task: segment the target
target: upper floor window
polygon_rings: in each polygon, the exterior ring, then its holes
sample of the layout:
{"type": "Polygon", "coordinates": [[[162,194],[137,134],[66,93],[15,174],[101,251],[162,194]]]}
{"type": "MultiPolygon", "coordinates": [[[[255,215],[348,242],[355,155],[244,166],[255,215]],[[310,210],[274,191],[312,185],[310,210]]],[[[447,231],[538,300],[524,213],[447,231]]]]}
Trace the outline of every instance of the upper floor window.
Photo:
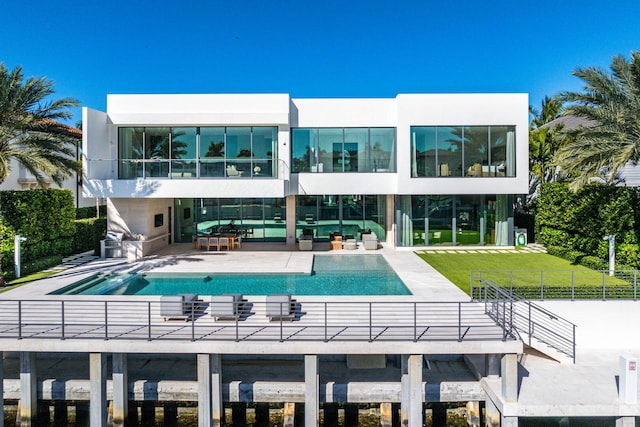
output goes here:
{"type": "Polygon", "coordinates": [[[515,177],[515,126],[412,126],[411,131],[411,177],[515,177]]]}
{"type": "Polygon", "coordinates": [[[333,172],[395,172],[395,128],[294,128],[292,132],[292,172],[333,172]]]}
{"type": "Polygon", "coordinates": [[[213,177],[248,178],[277,177],[277,127],[123,127],[118,129],[119,153],[119,179],[128,179],[140,177],[155,178],[204,178],[213,177]]]}

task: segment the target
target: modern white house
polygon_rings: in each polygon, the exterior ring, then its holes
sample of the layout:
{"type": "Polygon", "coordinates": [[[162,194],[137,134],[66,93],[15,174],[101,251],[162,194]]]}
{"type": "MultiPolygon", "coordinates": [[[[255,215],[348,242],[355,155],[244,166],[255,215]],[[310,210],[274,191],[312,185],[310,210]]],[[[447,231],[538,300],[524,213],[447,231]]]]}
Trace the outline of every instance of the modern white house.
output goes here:
{"type": "Polygon", "coordinates": [[[195,236],[228,227],[241,231],[244,240],[278,242],[292,247],[303,230],[313,230],[314,239],[328,239],[333,232],[360,238],[362,232],[371,230],[388,246],[475,245],[513,246],[513,196],[528,192],[528,98],[526,94],[401,94],[393,98],[351,99],[295,99],[286,94],[178,94],[174,95],[108,95],[106,112],[83,108],[83,196],[108,198],[109,231],[124,232],[127,239],[138,241],[135,257],[143,256],[175,242],[191,242],[195,236]]]}

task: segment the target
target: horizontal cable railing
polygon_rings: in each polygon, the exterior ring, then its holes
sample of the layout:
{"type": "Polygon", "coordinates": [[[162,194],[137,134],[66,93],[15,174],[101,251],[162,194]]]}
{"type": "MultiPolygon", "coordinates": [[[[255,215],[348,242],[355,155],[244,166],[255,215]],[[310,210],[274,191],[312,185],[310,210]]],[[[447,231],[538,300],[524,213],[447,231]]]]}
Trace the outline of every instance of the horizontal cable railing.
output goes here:
{"type": "Polygon", "coordinates": [[[609,270],[480,270],[470,272],[470,294],[473,299],[482,299],[483,281],[488,280],[509,292],[513,291],[523,298],[544,300],[549,299],[603,299],[628,299],[637,300],[639,275],[637,270],[614,270],[612,276],[609,270]]]}
{"type": "Polygon", "coordinates": [[[175,313],[176,306],[169,307],[175,311],[168,315],[162,301],[128,300],[111,300],[94,301],[70,298],[57,300],[0,300],[0,339],[46,339],[75,340],[80,339],[125,340],[254,341],[274,341],[285,342],[308,341],[330,342],[335,341],[397,341],[412,342],[435,341],[463,341],[514,340],[513,325],[504,322],[498,323],[486,313],[484,304],[476,302],[323,302],[294,301],[290,304],[280,305],[278,312],[273,315],[273,303],[244,301],[234,304],[222,315],[215,313],[216,303],[204,301],[186,303],[175,313]]]}
{"type": "Polygon", "coordinates": [[[576,325],[561,317],[505,288],[496,284],[489,280],[483,279],[481,291],[487,314],[507,331],[517,335],[531,346],[534,339],[568,356],[575,362],[575,331],[576,325]]]}

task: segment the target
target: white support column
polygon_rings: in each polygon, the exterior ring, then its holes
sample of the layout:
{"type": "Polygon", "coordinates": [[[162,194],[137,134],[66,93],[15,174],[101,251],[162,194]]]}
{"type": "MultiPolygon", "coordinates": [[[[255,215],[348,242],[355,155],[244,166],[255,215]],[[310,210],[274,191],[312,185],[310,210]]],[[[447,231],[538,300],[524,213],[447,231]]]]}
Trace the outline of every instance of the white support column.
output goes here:
{"type": "Polygon", "coordinates": [[[505,402],[517,402],[518,398],[518,369],[517,354],[506,354],[502,356],[501,365],[501,382],[502,396],[505,402]]]}
{"type": "Polygon", "coordinates": [[[410,355],[408,359],[409,395],[409,408],[408,427],[421,427],[423,424],[423,401],[422,378],[422,355],[410,355]]]}
{"type": "Polygon", "coordinates": [[[36,420],[37,410],[37,381],[36,358],[36,353],[30,352],[20,352],[20,410],[20,425],[24,427],[34,425],[36,420]]]}
{"type": "Polygon", "coordinates": [[[319,425],[319,388],[318,365],[318,355],[304,355],[305,371],[305,406],[304,410],[305,424],[307,426],[315,426],[319,425]]]}
{"type": "Polygon", "coordinates": [[[629,416],[625,417],[620,417],[616,419],[616,427],[634,427],[636,426],[635,417],[633,416],[629,416]]]}
{"type": "Polygon", "coordinates": [[[296,202],[295,195],[290,195],[285,197],[286,207],[286,244],[288,248],[295,248],[296,240],[296,202]]]}
{"type": "Polygon", "coordinates": [[[485,402],[485,427],[500,427],[501,419],[501,415],[499,411],[491,399],[488,396],[485,402]]]}
{"type": "Polygon", "coordinates": [[[409,393],[410,389],[409,385],[408,366],[408,355],[401,355],[401,396],[400,419],[400,424],[403,426],[407,426],[409,417],[409,393]]]}
{"type": "Polygon", "coordinates": [[[501,422],[500,427],[518,427],[518,417],[512,417],[514,416],[509,417],[501,416],[501,422]]]}
{"type": "MultiPolygon", "coordinates": [[[[395,195],[386,195],[386,213],[385,211],[386,218],[386,235],[384,238],[386,241],[386,246],[391,247],[395,247],[396,242],[395,241],[396,230],[397,224],[395,224],[395,195]]],[[[377,237],[382,241],[383,237],[382,236],[377,237]]]]}
{"type": "Polygon", "coordinates": [[[124,426],[128,411],[128,385],[127,362],[127,353],[114,353],[112,356],[112,366],[113,372],[112,377],[113,399],[113,427],[119,427],[124,426]]]}
{"type": "Polygon", "coordinates": [[[90,367],[90,427],[102,427],[106,426],[107,418],[106,382],[106,356],[102,353],[90,353],[89,357],[90,367]]]}
{"type": "Polygon", "coordinates": [[[212,426],[212,398],[211,394],[212,390],[211,385],[212,374],[211,367],[211,354],[197,354],[197,368],[198,390],[198,414],[199,426],[202,427],[212,426]]]}
{"type": "Polygon", "coordinates": [[[212,397],[211,402],[212,427],[221,427],[224,422],[224,407],[222,393],[222,359],[220,354],[211,354],[211,389],[212,397]]]}

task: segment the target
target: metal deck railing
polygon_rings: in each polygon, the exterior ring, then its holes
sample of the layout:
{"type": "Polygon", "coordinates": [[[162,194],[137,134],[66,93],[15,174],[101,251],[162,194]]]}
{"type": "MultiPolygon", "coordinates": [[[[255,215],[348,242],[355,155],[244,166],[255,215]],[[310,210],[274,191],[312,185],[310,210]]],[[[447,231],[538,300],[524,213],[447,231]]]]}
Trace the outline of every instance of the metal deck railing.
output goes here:
{"type": "Polygon", "coordinates": [[[470,278],[470,293],[473,299],[478,299],[483,286],[481,282],[488,280],[508,291],[514,290],[520,297],[539,300],[552,299],[603,299],[628,299],[637,300],[639,275],[637,270],[615,270],[611,276],[609,270],[487,270],[479,271],[471,271],[470,278]]]}
{"type": "Polygon", "coordinates": [[[479,299],[483,301],[488,315],[504,328],[505,334],[516,335],[530,346],[536,341],[544,344],[569,357],[575,364],[576,352],[576,325],[527,299],[521,297],[512,290],[500,286],[489,280],[481,280],[482,287],[476,287],[479,294],[479,299]]]}
{"type": "Polygon", "coordinates": [[[243,301],[238,307],[238,317],[229,319],[217,319],[211,316],[211,307],[208,301],[198,301],[185,307],[186,320],[165,320],[161,314],[160,301],[136,300],[94,300],[68,298],[51,300],[0,300],[0,339],[125,340],[253,341],[297,342],[302,341],[330,342],[337,341],[362,341],[367,342],[390,341],[418,342],[431,341],[476,341],[515,340],[514,327],[508,322],[496,320],[496,316],[485,311],[485,304],[477,302],[381,302],[294,301],[292,307],[294,315],[292,320],[268,320],[264,301],[243,301]]]}

